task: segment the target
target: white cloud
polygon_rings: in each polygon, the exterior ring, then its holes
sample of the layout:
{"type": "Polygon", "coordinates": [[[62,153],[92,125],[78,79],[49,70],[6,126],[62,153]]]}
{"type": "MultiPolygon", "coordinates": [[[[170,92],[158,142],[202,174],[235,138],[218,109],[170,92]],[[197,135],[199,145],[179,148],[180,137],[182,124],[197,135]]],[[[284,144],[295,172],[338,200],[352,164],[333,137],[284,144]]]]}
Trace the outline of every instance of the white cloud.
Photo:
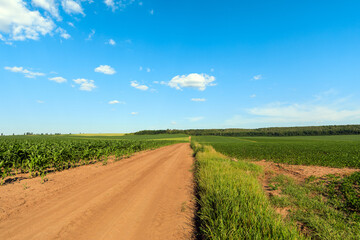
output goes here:
{"type": "Polygon", "coordinates": [[[113,11],[115,11],[116,7],[114,1],[115,0],[104,0],[104,2],[107,6],[112,8],[113,11]]]}
{"type": "Polygon", "coordinates": [[[116,42],[112,39],[111,38],[108,42],[108,44],[112,45],[112,46],[116,45],[116,42]]]}
{"type": "Polygon", "coordinates": [[[114,0],[104,0],[104,3],[114,11],[119,8],[122,9],[123,9],[132,4],[136,1],[134,0],[116,0],[118,1],[114,0]]]}
{"type": "Polygon", "coordinates": [[[154,15],[154,10],[152,9],[149,11],[150,15],[154,15]]]}
{"type": "Polygon", "coordinates": [[[74,28],[75,28],[75,25],[71,22],[67,22],[68,25],[74,28]]]}
{"type": "Polygon", "coordinates": [[[90,33],[86,39],[87,40],[92,40],[93,35],[94,37],[95,31],[96,30],[91,30],[91,32],[90,33]]]}
{"type": "Polygon", "coordinates": [[[178,123],[175,121],[171,121],[172,126],[173,125],[176,125],[178,123]]]}
{"type": "Polygon", "coordinates": [[[190,117],[186,119],[189,120],[191,122],[195,122],[200,121],[204,119],[205,118],[201,116],[199,117],[190,117]]]}
{"type": "Polygon", "coordinates": [[[250,94],[250,98],[255,98],[256,96],[256,94],[252,94],[251,96],[250,94]]]}
{"type": "Polygon", "coordinates": [[[18,73],[22,73],[26,76],[24,77],[31,78],[36,78],[38,76],[43,76],[46,74],[38,72],[33,72],[29,70],[22,68],[24,67],[19,67],[13,66],[15,67],[4,67],[4,69],[12,72],[18,73]]]}
{"type": "Polygon", "coordinates": [[[207,100],[204,98],[192,98],[191,101],[200,102],[204,102],[207,100]]]}
{"type": "Polygon", "coordinates": [[[154,84],[159,84],[159,81],[153,81],[154,84]]]}
{"type": "Polygon", "coordinates": [[[143,5],[143,2],[140,2],[138,3],[140,7],[141,6],[143,5]]]}
{"type": "Polygon", "coordinates": [[[61,20],[58,9],[58,5],[56,4],[55,0],[32,0],[32,4],[35,6],[42,8],[47,11],[53,16],[57,19],[60,20],[61,20]]]}
{"type": "Polygon", "coordinates": [[[131,115],[137,115],[139,113],[137,112],[131,112],[131,115]]]}
{"type": "Polygon", "coordinates": [[[344,103],[335,99],[332,103],[322,104],[318,102],[313,102],[301,104],[295,103],[291,104],[273,103],[260,107],[248,109],[244,115],[235,115],[233,118],[229,119],[225,122],[227,126],[248,127],[282,126],[306,125],[331,124],[348,124],[355,123],[360,121],[360,108],[348,107],[344,107],[344,103]]]}
{"type": "Polygon", "coordinates": [[[112,75],[116,73],[116,72],[111,66],[107,65],[101,65],[93,70],[96,72],[103,73],[103,74],[112,75]]]}
{"type": "Polygon", "coordinates": [[[143,69],[143,67],[141,65],[139,68],[139,71],[142,71],[143,69]]]}
{"type": "Polygon", "coordinates": [[[212,68],[211,67],[210,72],[214,72],[214,68],[212,68]]]}
{"type": "Polygon", "coordinates": [[[148,68],[146,70],[148,73],[152,71],[150,70],[152,69],[148,68]]]}
{"type": "Polygon", "coordinates": [[[58,83],[63,83],[68,81],[64,78],[62,77],[54,77],[52,78],[48,78],[49,80],[54,81],[58,83]]]}
{"type": "Polygon", "coordinates": [[[45,102],[41,100],[37,100],[36,102],[40,104],[46,103],[45,102]]]}
{"type": "Polygon", "coordinates": [[[57,28],[56,32],[60,34],[61,37],[65,39],[69,39],[71,37],[67,32],[67,31],[60,27],[58,28],[57,28]]]}
{"type": "Polygon", "coordinates": [[[145,85],[141,85],[136,81],[131,81],[131,86],[137,89],[145,91],[148,90],[149,87],[145,85]]]}
{"type": "Polygon", "coordinates": [[[69,14],[80,14],[85,15],[83,11],[83,9],[79,2],[71,0],[62,0],[62,6],[65,12],[69,14]]]}
{"type": "Polygon", "coordinates": [[[111,100],[113,101],[109,101],[108,104],[125,104],[125,102],[116,100],[111,100]]]}
{"type": "Polygon", "coordinates": [[[186,76],[187,75],[179,75],[172,78],[168,85],[169,86],[176,89],[181,90],[182,88],[189,87],[196,88],[201,91],[205,90],[207,86],[213,86],[217,84],[212,83],[216,80],[214,76],[210,76],[206,74],[201,74],[193,73],[186,76]]]}
{"type": "Polygon", "coordinates": [[[72,80],[77,84],[80,85],[79,89],[83,91],[91,91],[96,88],[96,87],[93,80],[81,79],[76,79],[72,80]]]}
{"type": "Polygon", "coordinates": [[[257,80],[261,80],[262,79],[262,75],[261,74],[253,76],[252,80],[256,81],[257,80]]]}
{"type": "Polygon", "coordinates": [[[27,39],[38,40],[40,35],[45,35],[51,33],[55,26],[54,22],[49,18],[45,18],[37,11],[32,11],[27,8],[25,2],[21,0],[0,0],[0,31],[8,35],[8,41],[23,41],[27,39]]]}

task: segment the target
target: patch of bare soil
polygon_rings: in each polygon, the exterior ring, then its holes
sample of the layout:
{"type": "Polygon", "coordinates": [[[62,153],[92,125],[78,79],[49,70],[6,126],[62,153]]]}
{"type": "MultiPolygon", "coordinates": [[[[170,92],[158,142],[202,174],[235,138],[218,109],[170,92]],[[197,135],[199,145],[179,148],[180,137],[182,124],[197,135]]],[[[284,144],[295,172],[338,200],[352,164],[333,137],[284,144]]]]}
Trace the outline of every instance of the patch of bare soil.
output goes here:
{"type": "MultiPolygon", "coordinates": [[[[270,197],[277,196],[281,196],[281,189],[276,189],[270,184],[269,180],[275,176],[280,175],[285,175],[290,177],[294,179],[298,183],[304,183],[309,176],[322,177],[331,174],[341,176],[349,175],[357,171],[360,171],[360,169],[340,168],[335,168],[318,166],[293,165],[278,163],[271,162],[269,161],[264,160],[260,161],[253,161],[254,164],[264,167],[264,177],[260,180],[264,190],[266,194],[270,197]]],[[[286,207],[287,208],[275,208],[275,211],[282,216],[285,217],[288,215],[290,208],[286,207]]]]}
{"type": "Polygon", "coordinates": [[[194,214],[193,175],[191,171],[193,163],[192,151],[188,143],[164,147],[151,151],[142,152],[132,157],[116,162],[110,162],[105,166],[101,163],[89,165],[47,175],[47,181],[43,182],[40,177],[14,182],[0,187],[0,239],[107,239],[191,239],[193,235],[193,220],[194,214]]]}

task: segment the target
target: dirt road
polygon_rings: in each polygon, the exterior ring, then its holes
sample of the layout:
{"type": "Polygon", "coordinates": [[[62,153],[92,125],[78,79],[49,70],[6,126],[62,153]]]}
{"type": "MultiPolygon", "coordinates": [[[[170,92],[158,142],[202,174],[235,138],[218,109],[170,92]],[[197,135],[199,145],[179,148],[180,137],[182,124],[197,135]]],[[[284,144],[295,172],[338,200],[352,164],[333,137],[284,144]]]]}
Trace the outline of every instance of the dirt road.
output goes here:
{"type": "Polygon", "coordinates": [[[191,239],[192,231],[193,205],[194,199],[193,195],[192,152],[188,143],[169,146],[154,150],[141,153],[129,158],[103,166],[101,164],[86,166],[48,175],[49,181],[42,184],[39,178],[25,180],[0,187],[0,239],[84,239],[88,240],[135,239],[191,239]]]}

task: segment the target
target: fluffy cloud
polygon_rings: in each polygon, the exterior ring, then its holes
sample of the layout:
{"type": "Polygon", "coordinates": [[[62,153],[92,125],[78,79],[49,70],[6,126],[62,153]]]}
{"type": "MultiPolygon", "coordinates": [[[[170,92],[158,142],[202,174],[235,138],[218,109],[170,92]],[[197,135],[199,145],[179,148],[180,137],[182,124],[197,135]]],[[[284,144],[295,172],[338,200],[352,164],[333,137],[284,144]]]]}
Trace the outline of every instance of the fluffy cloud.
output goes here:
{"type": "Polygon", "coordinates": [[[86,39],[87,40],[91,40],[92,38],[95,34],[95,30],[91,30],[91,32],[90,33],[86,39]]]}
{"type": "Polygon", "coordinates": [[[47,78],[51,81],[53,81],[59,83],[63,83],[68,81],[64,78],[62,77],[54,77],[52,78],[47,78]]]}
{"type": "Polygon", "coordinates": [[[148,90],[149,87],[145,85],[141,85],[136,81],[131,81],[131,86],[137,89],[145,91],[148,90]]]}
{"type": "Polygon", "coordinates": [[[151,72],[151,69],[149,68],[146,69],[147,72],[151,72]]]}
{"type": "Polygon", "coordinates": [[[168,85],[169,86],[173,88],[180,90],[183,88],[188,87],[196,88],[201,91],[205,90],[207,86],[213,86],[217,84],[212,83],[216,80],[214,76],[210,76],[206,74],[201,74],[193,73],[186,76],[187,75],[179,75],[172,78],[168,85]]]}
{"type": "Polygon", "coordinates": [[[137,115],[139,113],[137,112],[131,112],[131,115],[137,115]]]}
{"type": "Polygon", "coordinates": [[[204,98],[192,98],[191,101],[200,102],[204,102],[207,100],[204,98]]]}
{"type": "Polygon", "coordinates": [[[101,65],[93,70],[96,72],[103,73],[103,74],[112,75],[116,73],[116,72],[111,66],[107,65],[101,65]]]}
{"type": "Polygon", "coordinates": [[[60,34],[61,37],[65,39],[69,39],[71,37],[67,32],[67,31],[62,28],[58,27],[60,28],[57,28],[56,32],[60,34]]]}
{"type": "Polygon", "coordinates": [[[108,104],[125,104],[125,102],[116,100],[111,100],[113,101],[109,101],[108,104]]]}
{"type": "Polygon", "coordinates": [[[81,79],[76,79],[72,80],[77,84],[80,85],[79,89],[83,91],[91,91],[96,88],[96,87],[93,80],[81,79]]]}
{"type": "Polygon", "coordinates": [[[257,80],[261,80],[262,79],[262,75],[260,74],[261,75],[257,75],[253,76],[252,80],[256,81],[257,80]]]}
{"type": "Polygon", "coordinates": [[[18,73],[22,73],[26,76],[24,77],[31,78],[36,78],[38,76],[43,76],[46,74],[38,72],[33,72],[29,70],[22,68],[24,67],[19,67],[13,66],[15,67],[4,67],[4,69],[12,72],[18,73]]]}
{"type": "Polygon", "coordinates": [[[82,6],[78,2],[71,0],[62,0],[62,6],[65,12],[69,14],[80,14],[85,15],[83,11],[83,10],[82,6]]]}
{"type": "Polygon", "coordinates": [[[116,42],[112,39],[111,38],[108,42],[108,44],[112,45],[112,46],[116,45],[116,42]]]}
{"type": "Polygon", "coordinates": [[[201,116],[199,117],[192,117],[186,118],[191,122],[196,122],[204,119],[205,118],[201,116]]]}
{"type": "Polygon", "coordinates": [[[60,20],[61,20],[61,17],[60,17],[57,4],[56,5],[55,0],[32,0],[32,4],[35,6],[42,8],[47,11],[53,16],[57,19],[60,20]]]}
{"type": "Polygon", "coordinates": [[[37,11],[31,11],[26,7],[26,3],[21,0],[13,0],[9,1],[3,0],[0,3],[0,31],[5,33],[9,35],[8,41],[22,41],[27,39],[38,40],[40,35],[45,35],[51,33],[55,26],[54,22],[49,18],[45,18],[37,11]]]}
{"type": "Polygon", "coordinates": [[[250,94],[250,98],[255,98],[256,96],[256,94],[252,94],[251,96],[250,94]]]}

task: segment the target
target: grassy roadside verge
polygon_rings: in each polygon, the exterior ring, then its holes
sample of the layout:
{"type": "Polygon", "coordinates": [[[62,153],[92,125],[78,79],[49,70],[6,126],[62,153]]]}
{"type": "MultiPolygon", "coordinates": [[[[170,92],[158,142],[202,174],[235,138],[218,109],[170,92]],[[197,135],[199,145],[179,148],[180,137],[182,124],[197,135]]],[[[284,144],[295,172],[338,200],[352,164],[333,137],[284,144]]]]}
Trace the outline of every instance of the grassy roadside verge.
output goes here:
{"type": "Polygon", "coordinates": [[[253,164],[243,161],[235,162],[230,160],[217,152],[210,146],[205,146],[192,142],[191,145],[196,156],[196,176],[198,195],[198,201],[199,209],[198,213],[199,227],[199,239],[304,239],[293,224],[284,222],[280,216],[275,213],[262,189],[257,178],[262,172],[262,168],[253,164]]]}

